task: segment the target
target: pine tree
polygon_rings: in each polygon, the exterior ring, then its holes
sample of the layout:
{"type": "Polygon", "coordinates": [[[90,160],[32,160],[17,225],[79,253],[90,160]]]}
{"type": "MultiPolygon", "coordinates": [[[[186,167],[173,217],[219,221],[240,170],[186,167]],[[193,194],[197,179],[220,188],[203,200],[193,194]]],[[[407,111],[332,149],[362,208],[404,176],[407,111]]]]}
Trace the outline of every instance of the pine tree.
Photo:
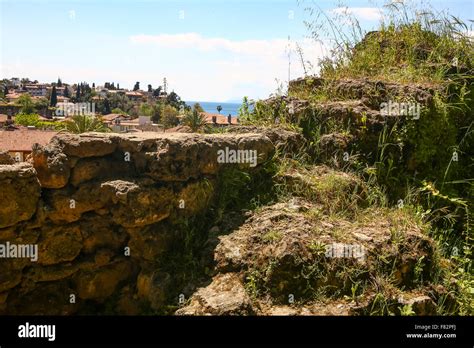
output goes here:
{"type": "Polygon", "coordinates": [[[62,82],[60,78],[58,78],[57,87],[62,87],[62,82]]]}
{"type": "Polygon", "coordinates": [[[139,82],[136,82],[134,86],[133,91],[136,91],[140,89],[139,84],[139,82]]]}

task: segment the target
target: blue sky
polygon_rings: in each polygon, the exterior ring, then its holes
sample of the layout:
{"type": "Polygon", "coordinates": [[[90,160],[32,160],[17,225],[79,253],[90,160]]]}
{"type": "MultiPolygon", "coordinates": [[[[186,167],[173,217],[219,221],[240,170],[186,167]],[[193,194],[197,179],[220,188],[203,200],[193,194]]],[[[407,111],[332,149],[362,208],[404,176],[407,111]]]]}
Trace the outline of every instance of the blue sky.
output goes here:
{"type": "MultiPolygon", "coordinates": [[[[1,21],[0,28],[0,77],[27,77],[45,82],[55,81],[59,75],[67,83],[86,81],[100,85],[107,81],[114,81],[130,89],[137,80],[143,89],[149,84],[156,88],[166,76],[170,87],[187,100],[218,101],[239,100],[245,95],[255,98],[265,98],[288,79],[288,35],[293,49],[296,41],[303,49],[305,58],[316,64],[324,49],[307,38],[307,31],[303,22],[309,15],[303,10],[313,1],[279,0],[198,0],[176,1],[144,0],[94,1],[0,0],[1,21]]],[[[361,1],[344,2],[367,30],[374,29],[380,20],[376,1],[361,1]]],[[[429,2],[436,9],[449,8],[452,13],[466,19],[474,19],[473,0],[429,2]]],[[[296,53],[290,53],[291,66],[291,79],[300,76],[303,72],[296,53]]],[[[335,1],[314,1],[326,13],[331,13],[339,4],[335,1]]]]}

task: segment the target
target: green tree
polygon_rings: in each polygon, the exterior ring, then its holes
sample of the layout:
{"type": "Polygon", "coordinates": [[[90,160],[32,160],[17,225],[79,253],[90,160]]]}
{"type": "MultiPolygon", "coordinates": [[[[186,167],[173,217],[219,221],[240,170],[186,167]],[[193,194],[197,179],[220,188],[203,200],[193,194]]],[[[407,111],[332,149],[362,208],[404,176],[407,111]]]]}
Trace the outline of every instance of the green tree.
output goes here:
{"type": "Polygon", "coordinates": [[[154,90],[153,95],[153,96],[158,97],[160,95],[162,88],[160,85],[158,88],[154,90]]]}
{"type": "Polygon", "coordinates": [[[167,103],[175,108],[175,109],[180,110],[182,106],[186,105],[185,104],[180,98],[173,90],[167,97],[167,103]]]}
{"type": "Polygon", "coordinates": [[[136,91],[140,89],[139,82],[136,82],[134,86],[133,91],[136,91]]]}
{"type": "Polygon", "coordinates": [[[18,99],[17,103],[21,106],[20,113],[26,114],[30,114],[34,112],[35,111],[33,102],[31,96],[27,93],[23,93],[18,99]]]}
{"type": "Polygon", "coordinates": [[[45,97],[40,97],[42,98],[38,98],[34,103],[34,108],[39,111],[48,108],[50,104],[49,100],[45,97]]]}
{"type": "Polygon", "coordinates": [[[8,93],[8,87],[6,86],[4,86],[4,95],[5,97],[8,93]]]}
{"type": "Polygon", "coordinates": [[[222,110],[222,106],[220,105],[218,105],[216,109],[217,109],[218,113],[219,113],[219,115],[222,110]]]}
{"type": "MultiPolygon", "coordinates": [[[[57,95],[56,86],[53,86],[50,100],[50,105],[51,107],[55,107],[57,103],[57,95]]],[[[58,81],[60,81],[59,79],[58,81]]]]}
{"type": "Polygon", "coordinates": [[[102,119],[94,116],[84,115],[75,115],[68,119],[64,123],[64,130],[77,134],[87,132],[108,132],[109,128],[103,123],[102,119]]]}
{"type": "Polygon", "coordinates": [[[63,86],[65,87],[64,90],[64,97],[69,98],[70,96],[68,86],[63,86]]]}
{"type": "Polygon", "coordinates": [[[169,105],[165,105],[163,108],[161,115],[161,119],[162,123],[165,128],[170,128],[175,126],[178,125],[179,121],[177,116],[178,116],[179,112],[173,107],[169,105]]]}
{"type": "Polygon", "coordinates": [[[140,115],[145,116],[152,116],[153,114],[153,108],[150,104],[146,103],[141,103],[139,111],[140,115]]]}
{"type": "Polygon", "coordinates": [[[190,112],[188,111],[183,119],[183,124],[188,126],[195,132],[196,132],[202,129],[206,126],[206,121],[204,115],[195,108],[190,112]]]}
{"type": "Polygon", "coordinates": [[[57,87],[62,87],[62,82],[60,78],[58,78],[57,85],[57,87]]]}

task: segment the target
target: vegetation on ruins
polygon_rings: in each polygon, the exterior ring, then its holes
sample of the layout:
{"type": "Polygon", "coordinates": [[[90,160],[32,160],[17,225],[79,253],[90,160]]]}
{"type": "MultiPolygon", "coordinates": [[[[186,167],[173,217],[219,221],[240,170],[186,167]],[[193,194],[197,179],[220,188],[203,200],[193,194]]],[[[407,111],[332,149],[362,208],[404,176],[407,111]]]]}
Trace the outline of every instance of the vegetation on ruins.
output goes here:
{"type": "MultiPolygon", "coordinates": [[[[323,193],[327,198],[320,203],[329,204],[325,212],[314,212],[317,216],[346,214],[362,216],[375,209],[387,216],[395,209],[402,209],[408,216],[397,218],[406,222],[414,220],[423,224],[423,233],[436,241],[436,252],[431,256],[432,284],[441,284],[446,287],[446,294],[438,297],[437,314],[471,314],[474,307],[474,278],[472,274],[472,262],[474,194],[474,121],[473,117],[474,41],[468,34],[469,28],[467,24],[448,14],[434,14],[428,9],[413,8],[398,2],[384,6],[385,20],[377,31],[364,34],[355,18],[348,14],[337,14],[332,18],[314,8],[308,10],[314,19],[306,24],[314,40],[319,40],[326,35],[331,35],[334,43],[330,56],[319,61],[320,76],[309,76],[291,83],[287,95],[255,102],[253,111],[249,111],[249,101],[244,99],[240,112],[242,123],[249,125],[280,126],[301,132],[307,140],[297,159],[279,163],[281,174],[289,171],[305,172],[316,166],[324,165],[361,179],[365,199],[358,204],[354,204],[354,197],[336,193],[342,188],[339,182],[329,183],[327,188],[316,188],[314,194],[306,187],[294,186],[285,181],[279,187],[284,197],[301,196],[320,201],[323,193]],[[421,104],[420,115],[403,115],[385,116],[380,113],[383,103],[389,101],[394,103],[421,104]],[[342,30],[340,23],[352,23],[351,30],[342,30]]],[[[382,287],[377,279],[380,293],[368,314],[393,314],[389,295],[396,282],[391,276],[398,271],[395,265],[382,287]]],[[[249,288],[269,292],[271,288],[259,287],[265,277],[260,269],[249,275],[249,288]]],[[[366,281],[359,281],[348,275],[357,287],[357,294],[372,291],[366,281]]],[[[357,190],[352,193],[359,197],[361,191],[357,190]]]]}

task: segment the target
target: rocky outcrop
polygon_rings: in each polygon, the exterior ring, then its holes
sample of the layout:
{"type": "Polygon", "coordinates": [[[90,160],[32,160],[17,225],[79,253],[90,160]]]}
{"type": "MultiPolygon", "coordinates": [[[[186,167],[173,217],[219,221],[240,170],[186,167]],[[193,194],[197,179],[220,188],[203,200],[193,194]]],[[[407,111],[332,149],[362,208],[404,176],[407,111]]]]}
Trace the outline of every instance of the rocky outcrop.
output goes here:
{"type": "MultiPolygon", "coordinates": [[[[37,248],[37,255],[26,255],[0,258],[0,314],[66,314],[104,311],[100,306],[116,306],[115,313],[143,313],[143,307],[159,310],[164,304],[174,275],[160,270],[164,255],[175,245],[186,242],[178,231],[187,218],[201,216],[212,208],[219,190],[219,176],[221,172],[232,168],[251,173],[258,172],[264,162],[271,158],[277,146],[292,141],[295,133],[275,131],[219,134],[165,133],[144,133],[128,135],[90,133],[81,135],[59,134],[46,146],[34,146],[31,163],[0,165],[0,243],[1,247],[29,246],[37,248]],[[219,156],[221,151],[241,151],[240,160],[219,156]],[[250,153],[257,157],[244,156],[250,153]]],[[[232,304],[227,304],[228,312],[234,311],[232,304]]]]}
{"type": "Polygon", "coordinates": [[[421,315],[432,315],[436,313],[435,303],[438,297],[429,286],[432,275],[435,246],[434,241],[424,234],[424,228],[409,212],[398,209],[378,209],[358,210],[357,215],[349,217],[354,205],[362,205],[365,198],[363,185],[357,177],[321,166],[312,169],[290,170],[280,174],[291,192],[298,195],[286,202],[281,202],[262,208],[250,215],[244,223],[230,234],[220,236],[214,252],[214,267],[215,275],[210,284],[204,285],[194,293],[187,304],[175,313],[181,315],[224,315],[237,314],[276,315],[338,315],[401,314],[403,310],[421,315]],[[342,214],[336,218],[332,215],[342,210],[350,214],[345,218],[342,214]],[[387,300],[380,304],[380,294],[387,300]]]}

